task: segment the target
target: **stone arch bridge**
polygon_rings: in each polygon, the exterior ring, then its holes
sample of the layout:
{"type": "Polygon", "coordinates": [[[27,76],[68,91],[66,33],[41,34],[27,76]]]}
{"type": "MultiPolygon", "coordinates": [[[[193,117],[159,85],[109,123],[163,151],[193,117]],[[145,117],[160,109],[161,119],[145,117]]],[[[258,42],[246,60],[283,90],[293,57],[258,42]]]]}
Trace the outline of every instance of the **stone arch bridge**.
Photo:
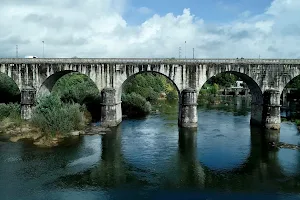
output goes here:
{"type": "Polygon", "coordinates": [[[130,77],[136,74],[149,71],[161,74],[169,78],[177,88],[180,95],[178,124],[182,127],[197,127],[197,96],[199,91],[205,82],[212,77],[220,73],[231,73],[236,75],[242,79],[248,86],[251,92],[252,97],[251,116],[251,123],[261,125],[269,129],[280,129],[280,95],[287,83],[300,74],[300,60],[292,59],[171,59],[149,58],[99,58],[95,59],[91,58],[38,58],[32,59],[14,58],[0,58],[0,69],[2,73],[6,74],[13,79],[21,91],[22,117],[30,120],[32,107],[34,106],[34,101],[37,95],[50,93],[57,80],[68,73],[77,72],[87,75],[95,84],[101,93],[102,100],[101,121],[104,126],[116,126],[122,121],[121,100],[122,87],[125,81],[130,77]]]}

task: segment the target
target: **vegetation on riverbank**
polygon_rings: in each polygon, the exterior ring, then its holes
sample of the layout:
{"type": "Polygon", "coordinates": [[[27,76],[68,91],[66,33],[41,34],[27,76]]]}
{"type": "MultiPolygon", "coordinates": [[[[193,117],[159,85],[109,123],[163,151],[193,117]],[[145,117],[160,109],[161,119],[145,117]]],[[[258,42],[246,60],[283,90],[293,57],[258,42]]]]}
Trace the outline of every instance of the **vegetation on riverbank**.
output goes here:
{"type": "Polygon", "coordinates": [[[162,75],[153,73],[143,73],[137,75],[133,77],[127,82],[125,84],[123,88],[122,101],[122,113],[129,117],[143,117],[147,115],[151,112],[151,108],[155,108],[154,111],[160,108],[159,104],[161,103],[161,100],[174,101],[178,100],[178,94],[177,90],[171,81],[167,78],[162,75]]]}
{"type": "Polygon", "coordinates": [[[59,142],[63,140],[64,137],[68,137],[72,135],[76,135],[83,134],[85,128],[91,121],[92,117],[97,118],[98,113],[100,113],[100,108],[97,110],[100,105],[99,92],[97,88],[91,80],[84,75],[74,73],[64,76],[54,86],[52,94],[48,96],[45,96],[37,100],[35,108],[32,114],[32,119],[28,121],[21,120],[19,104],[0,104],[0,131],[7,136],[9,136],[11,141],[17,141],[20,139],[32,139],[36,145],[46,147],[57,146],[59,142]],[[90,113],[88,110],[95,111],[90,113]],[[91,113],[95,114],[93,117],[91,113]]]}

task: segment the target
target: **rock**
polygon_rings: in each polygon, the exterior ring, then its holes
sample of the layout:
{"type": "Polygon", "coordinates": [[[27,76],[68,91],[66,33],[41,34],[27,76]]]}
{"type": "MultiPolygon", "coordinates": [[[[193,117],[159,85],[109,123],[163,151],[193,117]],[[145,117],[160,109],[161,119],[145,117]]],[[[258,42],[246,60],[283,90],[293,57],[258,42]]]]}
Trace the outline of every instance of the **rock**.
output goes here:
{"type": "Polygon", "coordinates": [[[46,148],[58,146],[59,141],[58,138],[48,138],[45,136],[42,137],[38,139],[38,140],[34,142],[34,146],[35,145],[42,148],[46,148]]]}
{"type": "Polygon", "coordinates": [[[82,135],[82,131],[74,131],[69,134],[72,136],[77,136],[82,135]]]}

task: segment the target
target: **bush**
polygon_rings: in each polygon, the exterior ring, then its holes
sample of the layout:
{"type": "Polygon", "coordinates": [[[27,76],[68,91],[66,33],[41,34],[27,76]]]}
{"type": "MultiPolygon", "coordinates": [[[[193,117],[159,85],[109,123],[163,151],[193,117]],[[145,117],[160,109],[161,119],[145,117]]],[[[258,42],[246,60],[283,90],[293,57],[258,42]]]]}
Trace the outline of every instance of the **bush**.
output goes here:
{"type": "Polygon", "coordinates": [[[100,97],[99,92],[94,82],[91,80],[85,75],[77,73],[70,73],[60,78],[54,86],[52,91],[53,93],[54,94],[59,96],[61,100],[65,103],[77,103],[82,105],[86,105],[87,110],[89,111],[94,121],[95,120],[96,121],[100,119],[100,108],[101,110],[100,97]]]}
{"type": "Polygon", "coordinates": [[[174,90],[171,90],[168,94],[167,92],[167,97],[166,97],[168,101],[173,101],[177,99],[178,99],[178,92],[174,90]]]}
{"type": "Polygon", "coordinates": [[[0,120],[4,120],[2,119],[7,118],[17,119],[21,118],[21,114],[20,116],[21,111],[20,104],[14,103],[10,103],[8,104],[0,104],[0,120]]]}
{"type": "Polygon", "coordinates": [[[44,133],[53,135],[58,134],[66,134],[72,131],[77,130],[81,130],[84,126],[84,115],[85,107],[83,107],[78,104],[72,103],[66,103],[65,105],[57,95],[49,95],[38,100],[38,104],[33,113],[32,119],[32,123],[43,131],[44,133]]]}
{"type": "Polygon", "coordinates": [[[145,98],[138,94],[134,93],[129,93],[131,94],[123,94],[122,97],[122,107],[123,113],[128,115],[130,117],[140,117],[145,116],[151,112],[151,105],[145,98]]]}

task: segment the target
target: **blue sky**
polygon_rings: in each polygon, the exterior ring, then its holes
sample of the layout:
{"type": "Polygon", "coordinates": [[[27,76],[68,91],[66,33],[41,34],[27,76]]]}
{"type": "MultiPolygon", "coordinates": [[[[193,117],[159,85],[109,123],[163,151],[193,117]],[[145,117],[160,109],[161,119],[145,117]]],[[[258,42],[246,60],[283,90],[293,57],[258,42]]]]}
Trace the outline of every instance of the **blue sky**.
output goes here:
{"type": "Polygon", "coordinates": [[[128,24],[137,24],[141,23],[154,14],[164,15],[168,13],[172,13],[175,15],[181,15],[184,8],[190,8],[192,14],[199,18],[205,19],[205,22],[212,23],[226,23],[241,17],[241,13],[247,12],[251,14],[251,15],[255,15],[263,13],[267,7],[271,5],[272,0],[150,0],[146,1],[138,0],[130,0],[128,4],[134,8],[146,7],[152,10],[152,12],[147,14],[140,14],[136,12],[132,12],[132,9],[128,9],[128,12],[125,13],[124,18],[127,20],[128,24]]]}
{"type": "Polygon", "coordinates": [[[45,41],[45,57],[142,57],[159,57],[163,58],[172,57],[178,57],[178,49],[185,46],[186,40],[187,57],[192,57],[192,49],[195,48],[195,58],[235,58],[239,57],[250,58],[277,58],[300,58],[300,0],[147,0],[42,0],[1,0],[0,13],[0,57],[15,57],[15,48],[18,44],[19,56],[32,55],[41,56],[42,41],[45,41]]]}

